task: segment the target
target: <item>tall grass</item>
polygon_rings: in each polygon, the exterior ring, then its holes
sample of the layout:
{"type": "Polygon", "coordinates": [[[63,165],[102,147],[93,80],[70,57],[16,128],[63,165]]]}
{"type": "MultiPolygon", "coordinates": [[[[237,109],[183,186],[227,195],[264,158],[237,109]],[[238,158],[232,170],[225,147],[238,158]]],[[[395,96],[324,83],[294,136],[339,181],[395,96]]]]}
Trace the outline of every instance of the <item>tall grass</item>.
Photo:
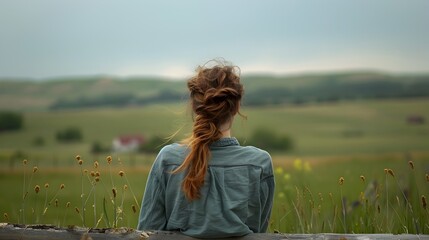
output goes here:
{"type": "MultiPolygon", "coordinates": [[[[23,160],[23,172],[21,205],[16,216],[10,212],[4,212],[3,217],[5,221],[26,224],[54,224],[58,226],[66,226],[68,218],[73,214],[70,210],[72,204],[76,204],[74,208],[74,212],[80,221],[73,224],[88,227],[99,227],[101,222],[104,220],[104,226],[111,227],[129,226],[130,224],[125,217],[127,213],[138,214],[135,205],[139,206],[134,192],[132,192],[132,205],[129,200],[125,202],[127,192],[131,189],[130,184],[123,169],[119,171],[117,177],[113,175],[111,165],[114,164],[110,155],[107,159],[107,163],[104,169],[104,173],[100,173],[103,168],[99,167],[98,161],[85,161],[78,155],[76,159],[79,176],[79,182],[75,180],[74,184],[79,186],[79,192],[67,192],[63,183],[55,191],[49,191],[51,186],[47,181],[44,185],[44,189],[36,184],[31,192],[32,183],[35,178],[36,173],[43,179],[43,170],[38,167],[34,166],[30,176],[27,175],[26,171],[29,160],[23,160]],[[121,191],[117,191],[114,181],[115,178],[121,178],[124,184],[121,191]],[[89,164],[92,165],[93,170],[88,171],[89,164]],[[74,196],[79,196],[79,201],[76,201],[74,196]],[[62,192],[70,198],[59,194],[62,192]],[[60,204],[60,201],[66,202],[66,204],[60,204]],[[103,198],[103,204],[99,201],[103,198]],[[124,208],[130,209],[126,212],[124,208]],[[49,222],[53,219],[56,222],[49,222]],[[93,211],[88,211],[91,207],[93,211]],[[91,219],[92,217],[93,221],[87,221],[91,219]],[[96,196],[104,196],[102,198],[96,196]]],[[[116,167],[122,167],[119,163],[116,167]]],[[[74,190],[77,190],[76,185],[74,190]]]]}
{"type": "Polygon", "coordinates": [[[311,233],[324,232],[349,233],[390,233],[429,234],[429,214],[426,199],[429,187],[429,180],[425,178],[425,173],[416,170],[413,161],[409,161],[410,169],[405,166],[397,171],[402,173],[400,178],[392,168],[379,169],[379,174],[369,183],[364,175],[356,176],[363,184],[360,188],[356,185],[348,186],[348,179],[341,176],[336,185],[332,179],[332,185],[338,186],[329,188],[335,190],[328,193],[319,192],[315,195],[313,191],[319,187],[302,186],[303,179],[312,177],[315,173],[308,170],[305,174],[296,164],[287,172],[281,167],[277,167],[275,170],[278,189],[276,195],[272,221],[270,226],[272,231],[290,233],[311,233]],[[325,195],[329,195],[330,201],[324,201],[325,195]],[[290,185],[295,185],[295,191],[291,191],[290,185]],[[405,174],[409,174],[408,178],[404,178],[405,174]],[[314,199],[314,195],[320,196],[314,199]],[[346,189],[348,194],[344,194],[346,189]]]}
{"type": "MultiPolygon", "coordinates": [[[[345,233],[390,233],[429,234],[429,210],[427,206],[427,197],[429,193],[429,173],[425,172],[428,163],[426,157],[422,159],[389,165],[389,161],[378,160],[387,167],[368,161],[341,163],[332,163],[326,167],[313,166],[310,162],[297,159],[292,162],[289,167],[275,167],[276,191],[269,231],[289,233],[318,233],[322,232],[345,233]],[[364,164],[374,164],[369,168],[357,168],[364,164]],[[346,170],[344,166],[349,166],[353,171],[346,170]]],[[[129,181],[121,161],[108,157],[105,162],[82,160],[80,156],[74,168],[75,177],[68,183],[72,187],[67,187],[62,183],[59,188],[55,188],[56,183],[46,181],[44,192],[38,184],[32,185],[33,181],[40,182],[45,173],[43,168],[33,167],[32,173],[27,174],[28,162],[24,164],[22,174],[26,177],[17,176],[23,186],[14,199],[20,199],[21,191],[23,196],[17,211],[12,210],[4,211],[3,217],[5,221],[29,224],[38,223],[65,226],[72,224],[90,227],[135,227],[135,221],[138,217],[139,204],[131,186],[134,181],[129,181]]],[[[145,182],[140,170],[134,176],[143,186],[145,182]]]]}

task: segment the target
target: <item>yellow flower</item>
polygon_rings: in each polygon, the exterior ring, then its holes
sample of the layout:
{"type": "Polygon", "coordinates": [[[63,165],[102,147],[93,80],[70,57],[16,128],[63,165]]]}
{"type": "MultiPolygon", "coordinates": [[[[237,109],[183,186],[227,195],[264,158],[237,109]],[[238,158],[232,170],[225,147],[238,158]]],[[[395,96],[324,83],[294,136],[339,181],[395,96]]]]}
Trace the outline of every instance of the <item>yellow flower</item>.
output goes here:
{"type": "Polygon", "coordinates": [[[282,167],[278,167],[275,169],[275,173],[279,175],[283,174],[284,171],[282,167]]]}
{"type": "Polygon", "coordinates": [[[293,163],[294,168],[299,171],[301,171],[303,168],[302,160],[300,159],[295,159],[293,163]]]}
{"type": "Polygon", "coordinates": [[[286,173],[283,175],[284,180],[286,181],[290,180],[291,177],[290,174],[286,173]]]}

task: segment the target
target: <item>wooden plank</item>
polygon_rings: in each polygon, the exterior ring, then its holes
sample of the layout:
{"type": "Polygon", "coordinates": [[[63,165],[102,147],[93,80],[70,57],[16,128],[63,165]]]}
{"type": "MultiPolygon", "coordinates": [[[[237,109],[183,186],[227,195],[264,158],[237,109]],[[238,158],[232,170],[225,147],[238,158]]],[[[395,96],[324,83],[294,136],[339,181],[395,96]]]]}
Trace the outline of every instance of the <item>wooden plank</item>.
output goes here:
{"type": "MultiPolygon", "coordinates": [[[[105,239],[110,240],[139,240],[143,239],[156,240],[188,240],[197,239],[176,232],[160,231],[152,231],[144,232],[128,228],[108,229],[92,229],[76,227],[60,228],[49,225],[23,225],[0,223],[0,239],[21,240],[37,239],[51,240],[55,239],[76,240],[101,240],[105,239]]],[[[231,238],[229,239],[248,240],[297,240],[302,239],[325,240],[329,239],[336,240],[364,240],[368,239],[387,240],[429,240],[429,235],[422,235],[402,234],[398,235],[388,234],[338,234],[330,233],[308,234],[274,234],[269,233],[265,234],[251,234],[241,237],[231,238]]]]}

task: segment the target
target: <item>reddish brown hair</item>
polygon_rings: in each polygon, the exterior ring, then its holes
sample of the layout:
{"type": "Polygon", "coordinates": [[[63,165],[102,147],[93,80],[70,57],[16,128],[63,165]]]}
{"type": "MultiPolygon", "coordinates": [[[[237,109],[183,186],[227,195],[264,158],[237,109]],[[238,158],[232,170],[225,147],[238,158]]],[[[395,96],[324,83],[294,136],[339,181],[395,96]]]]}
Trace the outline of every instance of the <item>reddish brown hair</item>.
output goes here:
{"type": "Polygon", "coordinates": [[[222,137],[220,127],[224,124],[231,122],[234,115],[239,112],[240,101],[243,94],[243,87],[240,81],[240,75],[236,72],[237,67],[221,64],[211,67],[202,66],[197,69],[197,74],[188,81],[187,85],[190,92],[190,99],[192,108],[195,115],[194,118],[193,129],[191,137],[186,140],[190,149],[189,153],[183,162],[173,173],[175,173],[186,170],[186,175],[182,183],[182,188],[187,199],[192,200],[196,199],[200,197],[200,189],[203,185],[208,166],[208,162],[210,157],[210,144],[222,137]]]}

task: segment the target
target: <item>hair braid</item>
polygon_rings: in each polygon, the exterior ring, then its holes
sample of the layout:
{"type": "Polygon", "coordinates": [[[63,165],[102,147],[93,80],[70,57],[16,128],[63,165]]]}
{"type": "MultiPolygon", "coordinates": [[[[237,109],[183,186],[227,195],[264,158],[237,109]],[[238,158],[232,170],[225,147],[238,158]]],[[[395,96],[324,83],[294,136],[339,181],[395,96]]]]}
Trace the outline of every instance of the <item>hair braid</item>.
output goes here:
{"type": "Polygon", "coordinates": [[[239,110],[240,101],[243,93],[243,88],[239,81],[239,76],[234,72],[234,67],[221,65],[212,68],[198,67],[196,76],[192,78],[188,81],[188,87],[193,110],[196,115],[194,120],[192,136],[187,140],[190,151],[183,162],[173,173],[188,170],[182,184],[182,188],[188,200],[193,200],[200,197],[200,189],[203,185],[208,166],[208,161],[210,157],[210,144],[215,141],[221,138],[222,134],[219,128],[222,124],[227,123],[239,110]]]}

